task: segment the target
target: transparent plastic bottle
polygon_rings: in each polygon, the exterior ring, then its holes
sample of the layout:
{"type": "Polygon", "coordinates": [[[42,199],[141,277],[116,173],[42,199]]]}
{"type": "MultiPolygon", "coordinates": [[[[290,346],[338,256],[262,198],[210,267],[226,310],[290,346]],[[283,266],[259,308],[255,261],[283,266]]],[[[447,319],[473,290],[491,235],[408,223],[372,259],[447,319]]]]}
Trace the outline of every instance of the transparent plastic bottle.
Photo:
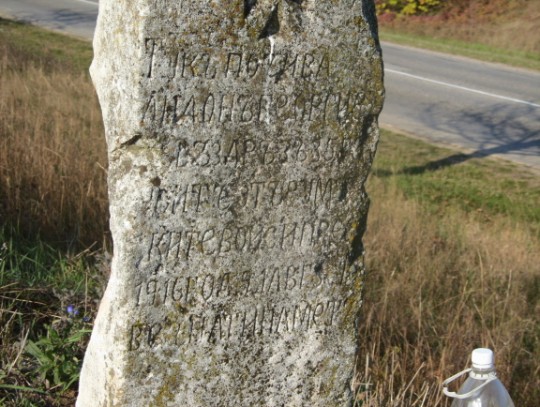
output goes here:
{"type": "Polygon", "coordinates": [[[504,386],[497,377],[494,364],[494,357],[493,353],[490,349],[482,348],[477,348],[472,353],[472,368],[469,368],[451,377],[443,382],[443,392],[448,396],[454,398],[451,407],[514,407],[514,404],[504,386]],[[457,393],[447,390],[450,383],[468,372],[469,376],[458,391],[457,393]]]}

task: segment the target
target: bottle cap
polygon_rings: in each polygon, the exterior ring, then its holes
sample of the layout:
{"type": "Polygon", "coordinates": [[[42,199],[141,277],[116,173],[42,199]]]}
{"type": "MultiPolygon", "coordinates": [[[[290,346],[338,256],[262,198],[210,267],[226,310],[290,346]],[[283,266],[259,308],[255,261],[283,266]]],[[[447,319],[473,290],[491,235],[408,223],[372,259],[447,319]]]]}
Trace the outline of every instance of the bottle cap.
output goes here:
{"type": "Polygon", "coordinates": [[[494,355],[492,350],[485,348],[478,348],[473,350],[472,355],[472,364],[473,368],[480,369],[489,369],[494,367],[494,355]]]}

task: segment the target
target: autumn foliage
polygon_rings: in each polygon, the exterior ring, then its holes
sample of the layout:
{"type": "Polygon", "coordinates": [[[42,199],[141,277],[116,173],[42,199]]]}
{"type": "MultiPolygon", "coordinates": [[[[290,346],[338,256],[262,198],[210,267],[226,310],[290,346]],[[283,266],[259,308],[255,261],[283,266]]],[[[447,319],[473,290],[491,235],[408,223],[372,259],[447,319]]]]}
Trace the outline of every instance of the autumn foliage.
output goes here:
{"type": "Polygon", "coordinates": [[[435,11],[440,8],[444,0],[376,0],[376,5],[378,13],[385,13],[390,12],[405,15],[417,15],[429,13],[435,11]]]}
{"type": "Polygon", "coordinates": [[[377,8],[379,24],[383,31],[399,34],[406,34],[420,36],[433,39],[447,39],[453,41],[458,40],[469,44],[473,43],[493,47],[499,50],[527,53],[528,57],[538,61],[540,57],[540,42],[536,33],[540,32],[540,1],[526,0],[375,0],[377,8]]]}

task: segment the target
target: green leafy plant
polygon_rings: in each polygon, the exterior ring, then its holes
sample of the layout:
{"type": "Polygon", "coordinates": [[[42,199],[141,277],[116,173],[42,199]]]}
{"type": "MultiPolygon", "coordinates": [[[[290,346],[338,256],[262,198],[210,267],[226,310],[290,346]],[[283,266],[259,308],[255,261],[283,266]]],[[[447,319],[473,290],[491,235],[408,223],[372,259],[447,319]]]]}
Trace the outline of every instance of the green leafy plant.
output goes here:
{"type": "MultiPolygon", "coordinates": [[[[39,378],[45,383],[47,388],[51,387],[58,388],[63,392],[69,389],[72,385],[78,381],[82,360],[84,346],[91,330],[86,328],[83,320],[69,318],[67,321],[59,321],[58,326],[52,325],[45,325],[46,331],[46,335],[37,341],[29,341],[26,346],[25,351],[36,359],[39,378]]],[[[71,306],[72,313],[74,308],[70,305],[68,314],[71,306]]],[[[77,313],[72,316],[76,317],[77,313]]]]}

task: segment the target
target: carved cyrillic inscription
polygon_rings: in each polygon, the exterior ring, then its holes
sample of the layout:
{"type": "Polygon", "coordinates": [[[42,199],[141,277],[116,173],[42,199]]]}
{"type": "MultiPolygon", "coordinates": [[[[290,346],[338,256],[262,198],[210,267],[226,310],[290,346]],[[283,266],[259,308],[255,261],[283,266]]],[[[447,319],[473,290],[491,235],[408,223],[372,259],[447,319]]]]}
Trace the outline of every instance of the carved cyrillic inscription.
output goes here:
{"type": "Polygon", "coordinates": [[[280,252],[294,249],[311,248],[317,245],[324,249],[334,246],[339,247],[347,244],[347,228],[342,220],[332,220],[320,219],[316,221],[303,221],[271,224],[259,223],[243,225],[232,225],[218,226],[205,229],[178,229],[173,231],[165,229],[151,233],[144,260],[148,261],[153,260],[164,264],[175,265],[183,260],[187,260],[195,256],[207,256],[218,257],[248,253],[252,254],[263,251],[273,251],[280,252]]]}
{"type": "Polygon", "coordinates": [[[212,345],[219,342],[226,343],[243,343],[252,341],[260,336],[277,335],[297,331],[305,332],[313,329],[319,334],[326,334],[337,324],[340,317],[340,312],[348,299],[331,299],[319,302],[305,301],[294,304],[281,305],[263,304],[239,312],[229,313],[223,310],[216,310],[212,312],[200,314],[180,313],[175,320],[167,320],[151,323],[137,322],[131,325],[128,337],[128,350],[134,351],[157,346],[170,346],[183,347],[187,345],[212,345]]]}
{"type": "Polygon", "coordinates": [[[180,89],[172,92],[153,91],[144,106],[142,122],[148,125],[157,123],[171,127],[201,125],[209,124],[222,125],[229,123],[249,124],[285,122],[306,123],[315,122],[330,123],[335,122],[345,127],[350,127],[352,123],[360,122],[368,110],[364,103],[364,93],[338,92],[330,90],[320,90],[316,92],[288,93],[269,92],[262,94],[250,93],[228,93],[205,91],[195,94],[180,89]]]}
{"type": "Polygon", "coordinates": [[[364,185],[378,140],[377,118],[382,102],[382,67],[372,0],[218,0],[173,0],[131,1],[101,0],[92,72],[103,111],[109,158],[110,225],[115,248],[110,282],[101,305],[81,376],[78,407],[101,405],[219,407],[338,407],[352,404],[353,391],[349,390],[356,360],[358,312],[363,281],[362,238],[368,206],[364,185]]]}
{"type": "Polygon", "coordinates": [[[148,280],[142,281],[134,287],[137,307],[141,306],[145,307],[150,306],[155,307],[168,306],[186,309],[199,303],[207,303],[212,301],[255,298],[265,301],[268,297],[280,293],[296,293],[300,291],[310,292],[310,296],[316,295],[318,291],[335,287],[349,287],[358,276],[356,270],[349,270],[345,259],[335,268],[328,268],[322,263],[302,263],[290,265],[269,265],[257,271],[249,270],[241,271],[231,270],[215,273],[208,273],[194,276],[184,275],[182,267],[167,271],[161,270],[161,274],[157,274],[148,280]]]}
{"type": "Polygon", "coordinates": [[[306,162],[328,166],[335,166],[343,164],[346,156],[352,159],[356,158],[352,150],[358,142],[353,135],[346,137],[332,137],[325,134],[321,135],[314,135],[308,140],[293,132],[286,135],[277,133],[271,140],[259,140],[249,135],[240,135],[225,139],[220,138],[188,139],[181,138],[166,134],[160,136],[166,140],[164,151],[172,168],[226,166],[236,168],[246,166],[256,167],[277,164],[301,164],[306,162]]]}
{"type": "Polygon", "coordinates": [[[205,51],[197,52],[190,48],[179,48],[175,37],[166,39],[145,38],[145,49],[148,65],[144,76],[149,79],[186,80],[197,78],[208,80],[221,80],[229,78],[248,80],[252,79],[259,75],[277,80],[279,80],[284,76],[297,79],[316,79],[331,76],[331,65],[328,53],[317,52],[295,53],[288,51],[282,51],[256,54],[251,52],[231,51],[222,51],[214,48],[211,52],[205,51]]]}
{"type": "Polygon", "coordinates": [[[308,204],[312,207],[322,206],[330,209],[346,198],[348,188],[346,180],[332,178],[328,179],[314,178],[316,179],[250,181],[242,184],[234,182],[224,185],[217,183],[206,183],[180,184],[170,187],[154,186],[151,190],[149,201],[152,215],[159,218],[164,216],[181,215],[185,213],[205,213],[216,210],[221,211],[236,211],[242,209],[249,209],[272,208],[288,205],[293,203],[308,204]]]}

